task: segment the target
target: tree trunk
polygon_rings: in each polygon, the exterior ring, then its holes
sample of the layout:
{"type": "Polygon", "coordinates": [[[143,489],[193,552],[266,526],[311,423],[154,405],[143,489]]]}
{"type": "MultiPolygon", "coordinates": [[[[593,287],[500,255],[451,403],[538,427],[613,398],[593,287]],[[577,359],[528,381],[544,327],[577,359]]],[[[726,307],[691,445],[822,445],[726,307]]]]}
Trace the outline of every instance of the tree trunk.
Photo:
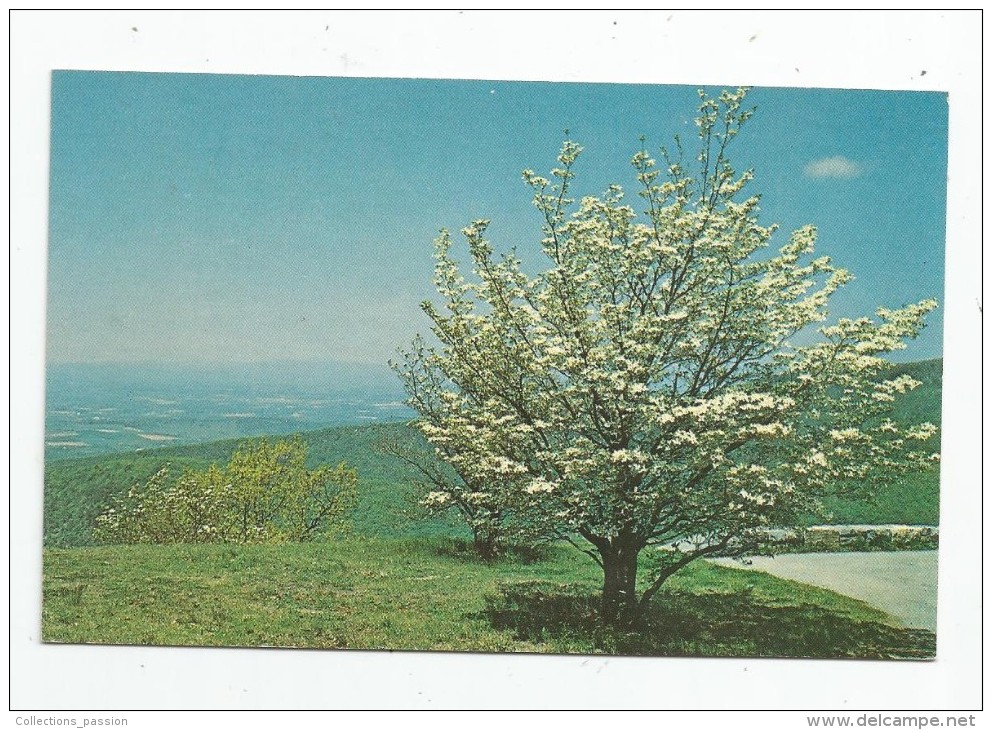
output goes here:
{"type": "Polygon", "coordinates": [[[479,527],[473,527],[473,546],[476,552],[482,559],[487,561],[492,560],[497,557],[500,551],[497,532],[479,527]]]}
{"type": "Polygon", "coordinates": [[[638,603],[636,589],[637,563],[639,548],[620,546],[601,553],[602,557],[604,576],[601,611],[604,622],[615,626],[626,627],[633,623],[638,616],[638,603]]]}

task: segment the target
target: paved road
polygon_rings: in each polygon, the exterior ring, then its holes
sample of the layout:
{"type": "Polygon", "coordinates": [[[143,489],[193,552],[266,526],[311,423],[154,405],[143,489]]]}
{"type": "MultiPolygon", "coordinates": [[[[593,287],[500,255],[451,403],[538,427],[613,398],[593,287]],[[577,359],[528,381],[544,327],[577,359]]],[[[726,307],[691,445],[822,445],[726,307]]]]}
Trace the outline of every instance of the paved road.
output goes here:
{"type": "Polygon", "coordinates": [[[825,588],[863,601],[888,613],[909,627],[936,631],[937,593],[937,551],[905,551],[893,552],[786,554],[773,557],[754,557],[752,566],[743,566],[740,562],[729,559],[720,559],[712,561],[725,566],[758,570],[783,578],[825,588]]]}

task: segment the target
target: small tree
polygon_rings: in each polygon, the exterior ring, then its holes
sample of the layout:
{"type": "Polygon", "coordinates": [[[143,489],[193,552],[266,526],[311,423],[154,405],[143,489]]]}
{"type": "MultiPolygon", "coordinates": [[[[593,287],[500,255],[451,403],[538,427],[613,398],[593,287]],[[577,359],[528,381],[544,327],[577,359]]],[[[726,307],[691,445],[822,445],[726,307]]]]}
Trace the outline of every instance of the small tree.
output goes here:
{"type": "Polygon", "coordinates": [[[503,524],[505,513],[492,501],[496,494],[491,490],[480,490],[473,487],[452,467],[451,463],[440,456],[429,446],[415,441],[396,439],[382,440],[378,445],[379,450],[398,459],[414,469],[418,475],[418,487],[422,489],[418,505],[432,515],[440,515],[454,510],[472,532],[474,549],[480,557],[487,560],[495,557],[503,550],[508,528],[503,524]]]}
{"type": "Polygon", "coordinates": [[[264,440],[247,443],[232,455],[225,472],[232,486],[233,508],[231,512],[236,518],[235,531],[240,542],[253,542],[255,538],[300,541],[309,540],[323,527],[341,519],[354,500],[357,480],[356,472],[343,463],[333,468],[324,465],[310,471],[305,464],[308,449],[299,438],[271,443],[264,440]]]}
{"type": "Polygon", "coordinates": [[[355,471],[342,463],[334,468],[322,466],[310,471],[305,465],[307,446],[298,438],[270,443],[265,440],[247,443],[237,450],[224,469],[214,464],[204,471],[186,470],[176,481],[170,481],[168,467],[163,468],[142,485],[135,485],[97,518],[95,536],[100,542],[123,543],[161,543],[306,541],[314,538],[319,532],[340,524],[355,498],[357,478],[355,471]]]}
{"type": "Polygon", "coordinates": [[[736,173],[728,160],[727,150],[753,112],[742,107],[746,92],[742,89],[712,98],[700,93],[698,172],[690,175],[681,158],[662,149],[662,168],[643,150],[632,156],[643,210],[640,218],[615,184],[600,198],[584,197],[576,207],[569,196],[581,147],[566,140],[550,179],[523,171],[544,221],[541,245],[549,266],[543,273],[530,277],[512,252],[497,257],[484,235],[490,222],[479,219],[463,230],[473,267],[467,279],[451,255],[452,240],[445,230],[436,241],[435,283],[445,309],[423,303],[440,345],[431,348],[419,339],[398,366],[424,435],[472,488],[534,528],[568,541],[593,558],[603,569],[602,615],[610,623],[630,623],[670,576],[700,557],[752,555],[765,549],[768,527],[794,524],[839,483],[888,479],[933,457],[921,448],[936,429],[930,423],[904,428],[888,416],[895,397],[919,384],[907,376],[886,379],[887,354],[918,333],[935,300],[877,311],[878,319],[840,319],[826,325],[828,300],[851,276],[824,257],[814,258],[815,228],[801,228],[773,255],[763,254],[776,229],[758,224],[758,197],[743,194],[754,173],[736,173]],[[648,546],[658,547],[655,570],[638,589],[638,555],[648,546]]]}

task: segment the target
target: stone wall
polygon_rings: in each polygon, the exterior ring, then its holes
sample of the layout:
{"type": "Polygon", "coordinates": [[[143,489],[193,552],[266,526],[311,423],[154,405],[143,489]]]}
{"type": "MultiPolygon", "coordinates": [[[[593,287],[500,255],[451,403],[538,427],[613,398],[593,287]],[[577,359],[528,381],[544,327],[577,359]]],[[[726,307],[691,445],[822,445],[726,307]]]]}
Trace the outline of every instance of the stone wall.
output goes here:
{"type": "Polygon", "coordinates": [[[770,530],[769,535],[777,547],[785,551],[837,551],[937,549],[939,541],[939,527],[923,525],[820,525],[794,530],[770,530]]]}
{"type": "MultiPolygon", "coordinates": [[[[926,525],[819,525],[804,528],[786,529],[769,529],[766,534],[771,542],[771,553],[834,552],[889,551],[912,550],[936,550],[939,542],[939,527],[926,525]]],[[[660,546],[662,550],[680,549],[684,551],[696,550],[710,543],[703,537],[690,537],[674,545],[660,546]]]]}

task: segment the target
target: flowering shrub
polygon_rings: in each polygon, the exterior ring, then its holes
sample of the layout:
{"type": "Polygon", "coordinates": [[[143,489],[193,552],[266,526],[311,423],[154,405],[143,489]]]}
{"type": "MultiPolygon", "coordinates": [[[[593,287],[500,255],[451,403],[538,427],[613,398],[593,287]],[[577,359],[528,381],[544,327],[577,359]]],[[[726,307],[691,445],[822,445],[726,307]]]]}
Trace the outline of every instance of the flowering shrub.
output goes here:
{"type": "Polygon", "coordinates": [[[419,500],[419,506],[428,513],[436,515],[452,510],[456,512],[472,532],[474,550],[482,559],[493,559],[512,549],[528,551],[544,537],[529,530],[530,523],[516,519],[512,510],[505,509],[498,499],[501,490],[491,488],[491,479],[484,483],[476,481],[471,474],[456,469],[451,462],[439,456],[422,442],[422,436],[413,433],[413,440],[397,439],[379,441],[379,449],[413,467],[419,477],[419,486],[424,490],[419,500]]]}
{"type": "Polygon", "coordinates": [[[357,478],[355,471],[343,464],[333,468],[325,466],[309,471],[305,466],[307,447],[298,439],[270,443],[265,440],[244,445],[234,453],[225,468],[213,465],[204,471],[185,471],[176,481],[170,481],[168,467],[163,468],[142,485],[135,485],[97,517],[94,533],[97,541],[109,543],[191,543],[210,542],[243,543],[310,540],[323,531],[340,524],[355,498],[357,478]]]}
{"type": "MultiPolygon", "coordinates": [[[[529,276],[513,252],[497,256],[485,234],[490,221],[477,219],[462,231],[473,266],[466,275],[452,256],[453,240],[445,230],[436,241],[435,285],[444,305],[424,302],[438,344],[417,338],[395,367],[403,379],[422,432],[480,502],[491,504],[530,530],[567,540],[591,556],[604,570],[603,615],[608,622],[631,621],[672,574],[702,556],[754,554],[764,549],[768,527],[795,525],[838,482],[871,484],[926,464],[931,457],[924,445],[936,427],[924,423],[905,430],[889,417],[894,399],[919,383],[906,376],[886,380],[886,354],[904,347],[937,303],[928,299],[899,309],[878,309],[876,318],[828,320],[827,302],[852,277],[826,257],[814,257],[815,228],[801,227],[772,256],[764,253],[777,227],[758,224],[758,196],[744,194],[753,172],[736,173],[727,152],[750,116],[742,89],[700,99],[697,173],[688,172],[680,142],[676,156],[663,149],[661,165],[643,150],[633,156],[641,212],[625,202],[624,190],[612,184],[602,197],[569,198],[581,147],[567,139],[549,179],[524,170],[542,220],[546,271],[529,276]],[[637,586],[638,554],[649,545],[671,546],[645,585],[637,586]],[[704,538],[687,547],[681,538],[690,535],[704,538]]],[[[443,488],[426,499],[438,508],[454,502],[456,496],[443,488]]]]}

